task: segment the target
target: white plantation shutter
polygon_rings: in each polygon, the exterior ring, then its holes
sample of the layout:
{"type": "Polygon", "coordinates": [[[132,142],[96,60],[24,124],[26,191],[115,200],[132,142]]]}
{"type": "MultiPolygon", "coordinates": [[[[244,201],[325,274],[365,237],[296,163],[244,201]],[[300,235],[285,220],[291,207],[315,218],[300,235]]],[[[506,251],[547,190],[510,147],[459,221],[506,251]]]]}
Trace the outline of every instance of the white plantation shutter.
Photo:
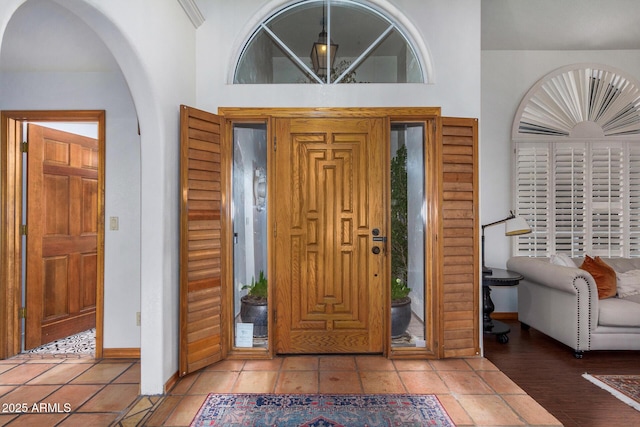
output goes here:
{"type": "Polygon", "coordinates": [[[592,144],[590,151],[590,200],[591,206],[586,205],[590,216],[587,225],[591,232],[591,247],[590,254],[604,256],[623,256],[623,185],[623,153],[621,145],[603,144],[592,144]]]}
{"type": "Polygon", "coordinates": [[[526,218],[534,230],[532,234],[519,236],[515,239],[514,255],[547,256],[559,252],[575,257],[586,254],[615,257],[640,257],[640,83],[632,76],[599,64],[573,64],[553,71],[537,82],[524,97],[515,115],[512,132],[515,149],[514,168],[516,213],[526,218]]]}
{"type": "Polygon", "coordinates": [[[613,257],[640,256],[640,143],[612,142],[520,142],[515,145],[515,197],[517,214],[526,218],[533,229],[533,234],[518,236],[515,240],[515,254],[529,256],[548,256],[554,253],[566,253],[571,256],[581,256],[585,254],[613,257]]]}
{"type": "Polygon", "coordinates": [[[532,233],[527,235],[526,239],[518,238],[514,239],[517,254],[531,256],[545,256],[547,252],[549,206],[547,202],[549,196],[550,188],[550,146],[546,144],[524,144],[518,144],[515,154],[516,173],[516,203],[518,215],[525,217],[532,229],[532,233]]]}
{"type": "Polygon", "coordinates": [[[626,175],[627,181],[626,186],[627,190],[628,200],[623,207],[625,210],[625,218],[629,218],[626,226],[628,229],[629,236],[627,240],[629,247],[628,252],[631,257],[640,257],[640,143],[627,144],[627,151],[625,154],[625,166],[628,171],[626,175]]]}
{"type": "Polygon", "coordinates": [[[573,256],[582,253],[585,243],[585,179],[586,171],[585,162],[586,150],[584,144],[551,144],[552,156],[552,176],[553,188],[550,199],[553,207],[549,230],[552,237],[551,242],[553,246],[547,249],[552,253],[561,252],[573,256]]]}

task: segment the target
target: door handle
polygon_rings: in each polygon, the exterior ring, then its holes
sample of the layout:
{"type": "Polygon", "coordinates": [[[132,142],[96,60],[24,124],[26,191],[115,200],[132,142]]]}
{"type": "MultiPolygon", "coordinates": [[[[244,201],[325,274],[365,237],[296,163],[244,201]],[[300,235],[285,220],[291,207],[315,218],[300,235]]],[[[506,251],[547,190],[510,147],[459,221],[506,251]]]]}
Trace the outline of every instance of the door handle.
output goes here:
{"type": "Polygon", "coordinates": [[[381,251],[380,247],[376,246],[373,246],[372,249],[372,253],[377,255],[377,253],[378,255],[381,251]]]}

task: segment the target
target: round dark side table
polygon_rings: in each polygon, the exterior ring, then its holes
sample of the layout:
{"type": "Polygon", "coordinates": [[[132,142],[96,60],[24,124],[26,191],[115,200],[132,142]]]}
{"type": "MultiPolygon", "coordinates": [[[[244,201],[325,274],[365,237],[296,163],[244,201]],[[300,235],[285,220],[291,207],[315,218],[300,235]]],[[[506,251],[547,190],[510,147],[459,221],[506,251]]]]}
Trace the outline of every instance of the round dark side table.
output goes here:
{"type": "Polygon", "coordinates": [[[502,269],[492,268],[490,273],[484,273],[482,282],[483,288],[483,330],[485,334],[491,334],[496,335],[498,342],[503,343],[507,343],[509,339],[507,334],[511,331],[507,324],[491,318],[491,314],[495,308],[494,304],[491,298],[491,290],[490,286],[517,286],[519,282],[524,277],[518,273],[502,269]]]}

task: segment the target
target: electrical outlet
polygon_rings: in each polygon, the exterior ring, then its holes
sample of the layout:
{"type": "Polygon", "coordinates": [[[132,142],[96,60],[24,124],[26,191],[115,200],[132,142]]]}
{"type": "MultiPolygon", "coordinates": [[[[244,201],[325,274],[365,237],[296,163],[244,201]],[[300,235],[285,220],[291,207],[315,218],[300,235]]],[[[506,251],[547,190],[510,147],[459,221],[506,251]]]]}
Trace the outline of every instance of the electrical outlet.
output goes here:
{"type": "Polygon", "coordinates": [[[141,326],[141,312],[136,312],[136,324],[137,326],[141,326]]]}
{"type": "Polygon", "coordinates": [[[118,230],[119,228],[119,217],[110,217],[110,230],[118,230]]]}

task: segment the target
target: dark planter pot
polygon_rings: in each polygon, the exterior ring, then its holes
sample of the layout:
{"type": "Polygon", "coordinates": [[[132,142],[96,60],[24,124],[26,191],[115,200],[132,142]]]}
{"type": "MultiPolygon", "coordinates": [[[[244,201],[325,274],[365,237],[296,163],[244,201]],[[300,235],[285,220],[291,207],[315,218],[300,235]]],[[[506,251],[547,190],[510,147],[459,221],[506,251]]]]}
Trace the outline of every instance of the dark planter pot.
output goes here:
{"type": "Polygon", "coordinates": [[[398,338],[405,333],[410,323],[412,314],[411,307],[411,299],[408,297],[391,301],[391,334],[392,338],[398,338]]]}
{"type": "Polygon", "coordinates": [[[246,295],[241,298],[241,306],[240,317],[243,323],[253,323],[254,326],[253,331],[253,336],[257,338],[262,338],[267,336],[268,308],[266,299],[262,298],[256,298],[246,295]]]}

